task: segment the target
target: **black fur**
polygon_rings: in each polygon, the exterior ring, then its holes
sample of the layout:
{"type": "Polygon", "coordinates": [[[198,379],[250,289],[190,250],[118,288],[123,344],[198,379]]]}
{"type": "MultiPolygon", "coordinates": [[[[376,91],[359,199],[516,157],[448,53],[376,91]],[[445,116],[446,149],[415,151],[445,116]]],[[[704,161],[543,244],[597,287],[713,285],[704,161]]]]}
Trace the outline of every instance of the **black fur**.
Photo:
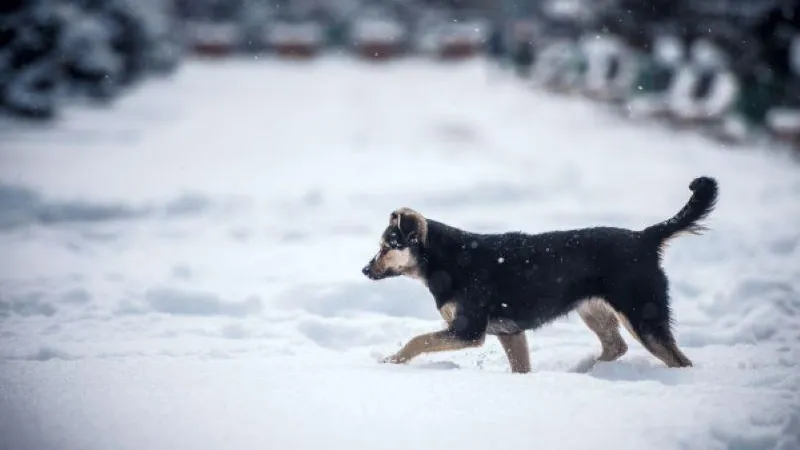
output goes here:
{"type": "Polygon", "coordinates": [[[405,237],[417,235],[417,227],[404,221],[399,228],[391,224],[383,234],[400,248],[407,246],[418,261],[418,275],[424,279],[439,308],[450,302],[456,302],[456,316],[448,330],[455,338],[473,341],[487,334],[511,334],[534,329],[570,312],[586,299],[600,297],[627,319],[645,344],[673,342],[667,278],[660,264],[660,252],[664,241],[681,232],[699,232],[702,228],[698,222],[708,216],[715,206],[718,190],[716,180],[703,176],[691,182],[692,198],[673,218],[639,231],[608,227],[599,227],[534,234],[511,232],[500,234],[480,234],[466,231],[426,218],[427,228],[424,241],[408,243],[405,237]]]}

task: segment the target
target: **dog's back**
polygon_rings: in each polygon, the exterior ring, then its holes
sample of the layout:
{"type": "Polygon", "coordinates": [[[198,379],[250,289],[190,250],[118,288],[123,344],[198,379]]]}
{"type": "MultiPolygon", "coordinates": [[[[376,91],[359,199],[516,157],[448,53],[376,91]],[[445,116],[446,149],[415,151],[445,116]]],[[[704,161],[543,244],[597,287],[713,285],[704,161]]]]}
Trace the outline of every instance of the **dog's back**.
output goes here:
{"type": "Polygon", "coordinates": [[[474,248],[464,249],[468,254],[457,259],[471,262],[459,268],[465,277],[484,287],[491,316],[513,320],[522,328],[532,329],[572,310],[578,302],[589,298],[604,297],[612,283],[622,274],[635,270],[638,265],[649,266],[651,270],[658,268],[658,255],[655,247],[648,248],[638,232],[619,228],[597,227],[581,229],[549,232],[537,234],[512,233],[469,236],[474,248]]]}
{"type": "Polygon", "coordinates": [[[698,223],[713,210],[717,197],[717,182],[711,178],[701,177],[689,184],[693,194],[689,201],[674,217],[639,231],[610,227],[598,227],[533,234],[514,232],[499,234],[482,234],[470,233],[429,220],[435,235],[449,236],[451,250],[450,267],[442,267],[459,281],[481,287],[484,291],[481,296],[487,305],[491,319],[506,319],[515,322],[520,328],[533,329],[571,311],[580,303],[591,298],[603,298],[617,310],[636,310],[646,304],[664,304],[653,307],[662,311],[656,315],[668,315],[666,276],[660,266],[661,253],[665,242],[683,233],[698,233],[705,228],[698,223]]]}

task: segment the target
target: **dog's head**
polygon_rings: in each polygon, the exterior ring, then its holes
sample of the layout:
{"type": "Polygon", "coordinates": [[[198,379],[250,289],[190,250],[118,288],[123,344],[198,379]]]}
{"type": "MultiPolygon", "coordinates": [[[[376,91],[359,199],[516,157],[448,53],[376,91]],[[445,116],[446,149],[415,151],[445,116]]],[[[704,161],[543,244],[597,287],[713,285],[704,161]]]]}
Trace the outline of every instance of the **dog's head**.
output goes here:
{"type": "Polygon", "coordinates": [[[401,208],[391,212],[389,224],[382,234],[378,252],[362,270],[363,274],[373,280],[377,280],[402,275],[419,276],[419,262],[420,250],[424,246],[427,236],[427,220],[419,213],[409,208],[401,208]]]}

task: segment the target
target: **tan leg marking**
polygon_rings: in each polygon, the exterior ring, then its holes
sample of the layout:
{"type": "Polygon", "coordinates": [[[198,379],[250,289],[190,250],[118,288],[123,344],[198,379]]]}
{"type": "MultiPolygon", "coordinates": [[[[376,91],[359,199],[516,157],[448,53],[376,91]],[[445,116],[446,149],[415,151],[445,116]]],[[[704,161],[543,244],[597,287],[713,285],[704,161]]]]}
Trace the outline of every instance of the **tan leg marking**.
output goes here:
{"type": "Polygon", "coordinates": [[[674,341],[666,342],[648,337],[646,340],[647,344],[645,347],[655,356],[664,362],[669,368],[687,367],[691,367],[692,363],[678,348],[674,341]]]}
{"type": "Polygon", "coordinates": [[[683,354],[674,341],[664,342],[648,336],[644,338],[638,335],[627,318],[622,314],[617,314],[621,323],[623,324],[630,334],[636,338],[648,351],[663,362],[670,368],[681,367],[690,367],[693,365],[690,359],[683,354]]]}
{"type": "Polygon", "coordinates": [[[634,338],[642,345],[646,347],[642,339],[638,334],[633,328],[630,322],[625,315],[621,314],[622,313],[617,313],[617,318],[618,316],[619,321],[634,338]]]}
{"type": "Polygon", "coordinates": [[[527,373],[531,371],[530,359],[529,354],[529,349],[525,333],[523,332],[513,335],[499,335],[497,336],[507,356],[511,369],[512,373],[527,373]]]}
{"type": "Polygon", "coordinates": [[[602,353],[597,359],[600,361],[613,361],[624,355],[627,351],[628,347],[619,332],[619,323],[616,312],[603,299],[590,299],[581,304],[578,309],[578,313],[586,324],[596,335],[600,341],[602,348],[602,353]]]}
{"type": "Polygon", "coordinates": [[[485,336],[475,341],[466,341],[454,338],[450,332],[446,330],[423,334],[413,338],[399,351],[395,354],[384,359],[384,362],[395,363],[405,363],[422,354],[435,352],[459,350],[467,348],[478,347],[484,344],[485,336]]]}
{"type": "Polygon", "coordinates": [[[453,302],[448,302],[439,309],[440,314],[445,321],[449,324],[454,320],[456,312],[456,304],[453,302]]]}

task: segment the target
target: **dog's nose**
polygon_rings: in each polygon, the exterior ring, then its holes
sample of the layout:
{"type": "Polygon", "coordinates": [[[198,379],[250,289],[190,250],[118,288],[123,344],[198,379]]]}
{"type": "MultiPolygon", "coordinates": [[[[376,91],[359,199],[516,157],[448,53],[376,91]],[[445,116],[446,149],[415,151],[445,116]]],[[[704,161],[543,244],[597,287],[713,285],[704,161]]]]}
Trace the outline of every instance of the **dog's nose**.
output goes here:
{"type": "Polygon", "coordinates": [[[367,265],[362,268],[362,274],[366,276],[369,276],[370,272],[370,267],[371,266],[367,265]]]}

